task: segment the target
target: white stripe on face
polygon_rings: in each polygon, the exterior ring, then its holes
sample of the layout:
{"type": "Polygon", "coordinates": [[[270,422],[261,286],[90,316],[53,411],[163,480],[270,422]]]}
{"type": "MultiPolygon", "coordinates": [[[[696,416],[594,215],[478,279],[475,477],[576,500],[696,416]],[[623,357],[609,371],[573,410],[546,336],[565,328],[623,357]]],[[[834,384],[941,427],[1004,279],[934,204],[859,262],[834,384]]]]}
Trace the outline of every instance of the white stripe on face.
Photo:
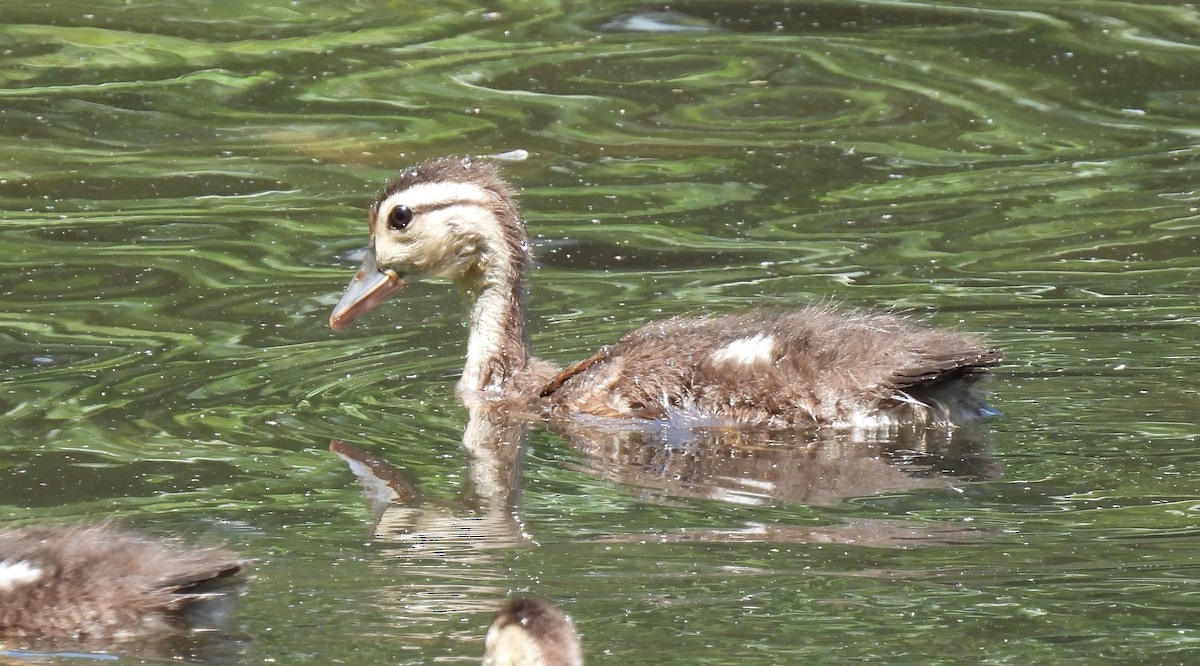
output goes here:
{"type": "Polygon", "coordinates": [[[496,195],[490,191],[472,183],[456,182],[436,182],[419,184],[391,195],[379,204],[378,213],[383,218],[395,206],[403,204],[419,214],[422,210],[442,208],[454,205],[466,205],[491,206],[496,200],[496,195]]]}

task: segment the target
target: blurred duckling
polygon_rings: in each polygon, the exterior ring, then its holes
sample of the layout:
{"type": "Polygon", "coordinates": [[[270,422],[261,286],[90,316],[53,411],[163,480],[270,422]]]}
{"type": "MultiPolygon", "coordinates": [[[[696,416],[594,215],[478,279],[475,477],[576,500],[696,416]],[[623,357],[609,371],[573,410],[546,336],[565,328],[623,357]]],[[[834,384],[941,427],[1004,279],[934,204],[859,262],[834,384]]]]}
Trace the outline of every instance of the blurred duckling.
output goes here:
{"type": "Polygon", "coordinates": [[[583,666],[583,660],[580,643],[574,625],[569,616],[545,600],[535,597],[519,597],[510,600],[500,611],[491,624],[487,634],[484,666],[583,666]]]}
{"type": "Polygon", "coordinates": [[[156,633],[185,631],[203,619],[204,602],[214,602],[229,596],[234,586],[222,583],[247,567],[250,562],[220,547],[191,547],[173,539],[152,537],[107,523],[86,525],[0,529],[0,637],[54,638],[80,640],[108,640],[129,638],[156,633]]]}

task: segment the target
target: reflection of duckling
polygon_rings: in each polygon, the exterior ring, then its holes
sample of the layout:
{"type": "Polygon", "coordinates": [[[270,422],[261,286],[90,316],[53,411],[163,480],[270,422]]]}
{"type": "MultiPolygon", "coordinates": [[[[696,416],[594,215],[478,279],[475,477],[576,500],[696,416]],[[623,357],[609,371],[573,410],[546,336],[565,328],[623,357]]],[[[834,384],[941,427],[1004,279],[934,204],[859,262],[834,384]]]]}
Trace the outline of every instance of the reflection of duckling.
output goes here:
{"type": "Polygon", "coordinates": [[[534,597],[524,597],[511,599],[501,610],[493,621],[487,633],[484,666],[582,666],[583,661],[579,640],[572,622],[567,615],[547,601],[534,597]]]}
{"type": "Polygon", "coordinates": [[[381,192],[369,211],[370,243],[363,263],[330,317],[330,326],[341,329],[408,283],[423,277],[446,277],[457,283],[472,301],[466,363],[458,389],[467,397],[537,402],[550,416],[587,415],[621,418],[707,420],[745,424],[886,427],[902,423],[945,426],[994,413],[970,388],[982,370],[999,362],[1002,354],[976,337],[950,330],[924,328],[887,314],[843,312],[830,307],[810,307],[787,312],[761,310],[723,317],[675,318],[645,325],[593,356],[562,371],[530,354],[525,304],[530,242],[509,187],[492,166],[467,159],[441,158],[404,170],[381,192]]]}
{"type": "Polygon", "coordinates": [[[188,627],[186,612],[197,604],[224,596],[220,591],[205,591],[213,581],[235,575],[249,563],[224,549],[208,547],[187,547],[175,541],[148,537],[104,523],[99,525],[60,527],[34,527],[0,531],[0,636],[87,639],[115,639],[162,631],[180,630],[188,627]]]}

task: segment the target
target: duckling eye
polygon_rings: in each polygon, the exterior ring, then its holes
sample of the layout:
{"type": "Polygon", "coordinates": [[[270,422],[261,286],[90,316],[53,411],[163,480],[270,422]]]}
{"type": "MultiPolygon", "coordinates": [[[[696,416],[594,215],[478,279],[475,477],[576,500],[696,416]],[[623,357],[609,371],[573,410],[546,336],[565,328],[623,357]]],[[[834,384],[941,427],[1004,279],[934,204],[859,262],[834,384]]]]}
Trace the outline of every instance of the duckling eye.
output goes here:
{"type": "Polygon", "coordinates": [[[402,231],[413,220],[413,211],[408,207],[402,204],[396,206],[391,209],[388,215],[388,224],[390,228],[396,231],[402,231]]]}

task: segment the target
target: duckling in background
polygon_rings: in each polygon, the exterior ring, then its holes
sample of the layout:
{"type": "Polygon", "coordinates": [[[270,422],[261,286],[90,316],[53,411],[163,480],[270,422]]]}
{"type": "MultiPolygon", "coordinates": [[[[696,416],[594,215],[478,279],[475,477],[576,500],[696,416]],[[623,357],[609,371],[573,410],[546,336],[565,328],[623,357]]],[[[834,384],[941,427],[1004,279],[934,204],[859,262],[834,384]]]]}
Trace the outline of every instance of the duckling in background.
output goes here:
{"type": "Polygon", "coordinates": [[[721,425],[826,426],[877,429],[905,425],[949,427],[996,413],[973,388],[986,369],[999,363],[1003,355],[976,336],[951,330],[922,327],[894,315],[812,306],[790,311],[760,310],[725,316],[680,317],[644,325],[592,356],[563,370],[531,354],[526,310],[527,278],[531,262],[530,242],[511,189],[492,165],[465,158],[439,158],[405,169],[381,191],[368,212],[370,239],[363,263],[330,316],[330,327],[341,329],[409,283],[424,277],[448,278],[459,286],[470,302],[470,327],[465,366],[457,388],[465,401],[513,402],[553,418],[583,416],[721,425]]]}
{"type": "Polygon", "coordinates": [[[510,600],[497,615],[491,624],[487,633],[484,666],[582,666],[583,660],[580,643],[574,626],[569,616],[545,600],[535,597],[518,597],[510,600]]]}
{"type": "Polygon", "coordinates": [[[231,589],[218,584],[247,568],[249,561],[219,547],[189,547],[175,540],[147,536],[107,523],[89,525],[0,529],[0,637],[57,638],[79,640],[115,640],[162,632],[178,632],[188,629],[193,615],[202,604],[228,595],[231,589]]]}

